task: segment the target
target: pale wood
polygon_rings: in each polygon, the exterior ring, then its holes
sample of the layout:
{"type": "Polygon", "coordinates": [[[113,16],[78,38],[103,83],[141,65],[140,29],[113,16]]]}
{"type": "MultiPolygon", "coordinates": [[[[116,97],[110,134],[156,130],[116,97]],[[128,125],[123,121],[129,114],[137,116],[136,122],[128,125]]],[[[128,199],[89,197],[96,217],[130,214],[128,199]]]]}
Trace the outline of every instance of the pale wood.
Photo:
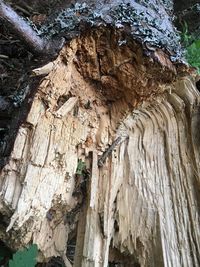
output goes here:
{"type": "MultiPolygon", "coordinates": [[[[97,35],[74,39],[68,46],[64,47],[49,73],[39,86],[26,121],[20,128],[8,163],[1,172],[1,193],[0,210],[2,214],[13,213],[7,230],[10,235],[10,246],[16,249],[33,241],[40,248],[40,261],[55,256],[61,256],[65,254],[69,230],[69,226],[65,221],[65,215],[76,207],[78,199],[72,195],[77,183],[76,171],[79,159],[85,161],[91,172],[88,182],[87,197],[84,201],[78,225],[77,248],[74,267],[83,266],[107,267],[112,246],[136,259],[140,266],[157,266],[178,267],[199,266],[199,231],[197,190],[199,189],[200,155],[199,150],[200,138],[198,132],[200,120],[199,107],[200,95],[195,86],[193,77],[179,77],[173,82],[175,73],[174,66],[165,61],[154,71],[149,66],[151,61],[142,55],[140,46],[136,46],[134,51],[113,46],[113,50],[106,50],[109,43],[102,43],[97,35]],[[102,167],[98,168],[98,158],[117,137],[122,137],[121,141],[102,167]],[[98,51],[106,51],[111,55],[99,61],[98,51]],[[58,100],[64,95],[69,97],[60,107],[58,100]],[[157,77],[169,75],[169,82],[165,83],[157,77]],[[98,70],[104,65],[104,76],[98,70]],[[77,51],[82,52],[82,58],[78,58],[77,51]],[[48,215],[49,210],[53,211],[51,220],[48,215]],[[92,57],[92,63],[84,59],[92,57]],[[109,75],[110,67],[115,74],[109,75]],[[86,108],[89,99],[91,108],[86,108]],[[98,87],[94,80],[103,86],[98,87]],[[133,57],[133,61],[126,60],[133,57]],[[114,226],[117,222],[118,230],[114,226]]],[[[1,239],[7,240],[7,233],[0,232],[1,239]]]]}

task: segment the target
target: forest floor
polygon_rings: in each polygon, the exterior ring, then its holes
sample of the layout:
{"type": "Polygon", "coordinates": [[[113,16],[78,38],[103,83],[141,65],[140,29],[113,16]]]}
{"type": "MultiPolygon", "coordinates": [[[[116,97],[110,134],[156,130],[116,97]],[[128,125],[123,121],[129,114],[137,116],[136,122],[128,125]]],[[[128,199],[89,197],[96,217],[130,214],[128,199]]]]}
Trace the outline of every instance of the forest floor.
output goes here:
{"type": "MultiPolygon", "coordinates": [[[[3,21],[0,21],[0,80],[1,96],[10,97],[13,95],[23,82],[23,80],[30,71],[32,69],[40,63],[41,63],[41,58],[38,58],[29,51],[26,48],[19,39],[19,38],[12,33],[11,29],[8,29],[7,25],[5,25],[3,21]]],[[[60,8],[66,0],[45,0],[41,1],[35,0],[28,0],[24,1],[18,0],[11,0],[5,2],[10,4],[17,13],[23,17],[28,19],[38,26],[44,23],[50,14],[52,14],[55,10],[60,8]]]]}

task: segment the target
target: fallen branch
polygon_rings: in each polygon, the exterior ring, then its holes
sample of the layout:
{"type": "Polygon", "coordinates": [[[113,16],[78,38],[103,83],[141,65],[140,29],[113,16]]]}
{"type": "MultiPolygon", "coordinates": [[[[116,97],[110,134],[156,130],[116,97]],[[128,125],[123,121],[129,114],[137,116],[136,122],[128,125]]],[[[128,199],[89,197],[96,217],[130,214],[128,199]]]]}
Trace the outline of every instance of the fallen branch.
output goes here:
{"type": "Polygon", "coordinates": [[[16,33],[19,38],[26,44],[31,52],[38,54],[44,54],[55,55],[58,50],[62,47],[63,41],[64,40],[57,41],[53,40],[49,40],[41,38],[28,23],[13,10],[9,5],[5,4],[3,0],[0,0],[0,18],[2,19],[10,26],[14,33],[16,33]]]}
{"type": "Polygon", "coordinates": [[[99,159],[98,162],[98,167],[102,167],[104,164],[109,155],[111,155],[112,152],[115,148],[120,142],[121,141],[121,137],[118,137],[118,138],[114,140],[114,141],[111,145],[103,154],[99,159]]]}

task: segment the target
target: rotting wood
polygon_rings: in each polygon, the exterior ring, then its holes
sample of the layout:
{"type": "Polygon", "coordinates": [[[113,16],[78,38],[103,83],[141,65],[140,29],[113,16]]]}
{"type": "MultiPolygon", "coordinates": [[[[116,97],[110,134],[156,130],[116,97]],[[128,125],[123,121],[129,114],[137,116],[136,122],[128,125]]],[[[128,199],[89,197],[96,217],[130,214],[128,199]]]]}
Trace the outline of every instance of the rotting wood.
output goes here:
{"type": "Polygon", "coordinates": [[[46,75],[48,74],[53,70],[54,66],[53,62],[50,62],[45,65],[39,68],[35,69],[32,70],[32,75],[35,76],[46,75]]]}
{"type": "MultiPolygon", "coordinates": [[[[75,266],[107,266],[114,248],[120,253],[122,258],[127,255],[131,262],[140,266],[199,266],[199,234],[198,209],[199,203],[198,192],[199,188],[200,156],[199,150],[200,140],[198,129],[200,118],[200,97],[193,78],[186,73],[177,74],[177,70],[173,64],[166,59],[162,51],[156,50],[160,57],[149,58],[144,55],[142,47],[134,41],[125,47],[116,45],[123,35],[121,31],[105,28],[100,28],[75,39],[61,51],[59,57],[53,62],[54,67],[40,84],[25,122],[20,126],[9,161],[1,172],[1,192],[0,211],[3,218],[8,218],[0,231],[0,238],[15,250],[33,241],[40,249],[40,262],[57,255],[65,258],[68,236],[76,227],[78,223],[77,250],[75,256],[75,266]],[[76,171],[79,160],[85,163],[92,174],[88,182],[87,201],[84,202],[83,194],[73,195],[76,188],[76,171]],[[124,140],[117,145],[102,167],[98,169],[98,158],[119,136],[124,140]],[[74,212],[70,223],[65,217],[78,207],[78,213],[74,212]],[[84,215],[82,223],[77,218],[81,208],[84,215]],[[92,152],[92,166],[88,162],[92,152]],[[86,108],[89,100],[90,108],[86,108]],[[51,210],[50,220],[48,215],[51,210]],[[57,111],[60,116],[56,116],[57,111]]],[[[122,260],[122,266],[126,266],[122,260]]]]}
{"type": "MultiPolygon", "coordinates": [[[[130,78],[134,77],[134,64],[130,74],[123,76],[126,72],[126,68],[121,68],[121,81],[126,87],[120,100],[114,96],[115,102],[110,106],[106,105],[106,97],[111,98],[105,89],[98,91],[94,85],[83,78],[74,60],[79,49],[80,39],[73,41],[70,46],[63,49],[60,56],[54,63],[55,67],[41,84],[33,103],[25,124],[20,127],[9,162],[2,171],[3,182],[1,188],[1,194],[4,205],[1,209],[3,215],[7,204],[15,210],[8,228],[11,237],[10,240],[13,248],[26,244],[32,239],[37,243],[43,257],[62,256],[68,236],[64,234],[67,225],[61,227],[61,223],[67,213],[76,206],[79,200],[73,197],[73,192],[75,184],[75,175],[78,159],[85,160],[90,151],[95,151],[99,154],[106,150],[107,144],[120,135],[126,139],[118,145],[102,167],[98,171],[97,154],[92,167],[90,199],[88,203],[86,219],[82,266],[107,266],[111,244],[122,252],[132,255],[137,259],[141,266],[161,266],[165,264],[173,266],[198,265],[198,248],[194,246],[199,242],[197,238],[199,229],[196,214],[198,206],[195,193],[198,183],[199,162],[198,137],[194,132],[198,123],[199,93],[188,78],[183,78],[171,85],[157,83],[148,88],[155,92],[154,97],[148,92],[144,102],[144,90],[142,96],[138,96],[136,104],[126,94],[135,96],[134,89],[139,93],[137,87],[128,86],[130,78]],[[68,95],[70,91],[75,102],[79,97],[78,112],[74,117],[73,105],[62,119],[55,117],[58,100],[61,96],[68,95]],[[59,242],[55,234],[57,230],[62,238],[61,249],[55,250],[55,242],[59,242]],[[51,221],[45,216],[50,208],[55,211],[51,221]],[[195,240],[195,245],[190,237],[183,236],[185,231],[192,233],[195,240]],[[86,109],[84,105],[89,99],[91,103],[91,109],[86,109]],[[16,239],[14,234],[20,231],[22,239],[16,239]],[[62,58],[67,54],[67,66],[62,58]],[[43,98],[48,102],[48,109],[43,103],[43,98]],[[44,239],[52,232],[51,240],[44,239]],[[115,233],[114,224],[118,224],[118,229],[115,233]],[[191,128],[189,118],[193,118],[191,128]],[[195,134],[196,140],[190,139],[195,134]],[[132,102],[132,111],[129,109],[132,102]],[[161,256],[158,256],[157,249],[161,256]],[[179,247],[184,243],[184,247],[179,247]]],[[[6,234],[1,233],[1,238],[6,240],[6,234]]],[[[88,68],[88,74],[92,73],[93,69],[88,68]]],[[[143,74],[137,71],[137,79],[140,80],[139,73],[143,74]]],[[[120,50],[114,56],[119,56],[120,50]]],[[[85,46],[89,40],[85,39],[85,46]]]]}
{"type": "Polygon", "coordinates": [[[67,115],[74,107],[76,104],[78,100],[77,97],[72,97],[70,98],[55,112],[55,116],[58,118],[62,118],[62,117],[67,115]]]}

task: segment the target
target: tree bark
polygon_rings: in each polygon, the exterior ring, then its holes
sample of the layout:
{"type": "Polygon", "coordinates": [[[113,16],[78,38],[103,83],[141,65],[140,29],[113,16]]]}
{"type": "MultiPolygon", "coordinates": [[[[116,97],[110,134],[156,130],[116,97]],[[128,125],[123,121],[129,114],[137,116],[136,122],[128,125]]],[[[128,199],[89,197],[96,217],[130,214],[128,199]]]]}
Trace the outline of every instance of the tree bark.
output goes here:
{"type": "Polygon", "coordinates": [[[44,50],[45,44],[44,42],[31,27],[21,17],[16,14],[11,7],[7,5],[1,0],[0,3],[0,18],[5,20],[5,22],[7,22],[18,35],[22,37],[22,39],[26,41],[26,42],[33,50],[40,51],[44,50]]]}
{"type": "MultiPolygon", "coordinates": [[[[195,85],[195,73],[191,72],[188,67],[172,62],[180,48],[175,49],[172,43],[163,44],[168,40],[166,33],[172,32],[176,42],[176,32],[168,16],[166,29],[162,31],[162,20],[158,29],[149,18],[143,29],[157,28],[158,38],[147,34],[142,36],[142,28],[139,33],[133,32],[133,23],[116,26],[128,18],[126,14],[119,22],[119,16],[112,24],[95,22],[95,27],[81,28],[78,37],[72,34],[73,38],[63,48],[55,60],[42,68],[33,71],[34,75],[46,74],[37,89],[26,117],[19,127],[9,159],[1,172],[0,188],[1,192],[0,209],[2,217],[0,226],[0,239],[13,249],[17,249],[32,242],[38,245],[40,252],[39,261],[45,261],[52,257],[60,256],[65,260],[66,266],[71,264],[76,267],[139,266],[179,266],[183,267],[199,266],[199,233],[198,208],[199,204],[200,138],[198,132],[198,126],[200,122],[200,95],[195,85]],[[72,258],[69,250],[75,239],[75,251],[72,258]],[[161,36],[166,36],[161,45],[157,42],[161,36]]],[[[145,7],[145,1],[140,4],[131,1],[131,6],[120,6],[123,13],[134,4],[136,11],[147,12],[159,19],[170,10],[160,1],[161,15],[152,8],[145,7]]],[[[104,5],[103,18],[110,20],[108,7],[117,8],[121,1],[108,1],[104,5]]],[[[91,7],[96,11],[101,9],[103,5],[93,2],[91,7]]],[[[142,15],[137,17],[142,26],[142,15]]]]}

